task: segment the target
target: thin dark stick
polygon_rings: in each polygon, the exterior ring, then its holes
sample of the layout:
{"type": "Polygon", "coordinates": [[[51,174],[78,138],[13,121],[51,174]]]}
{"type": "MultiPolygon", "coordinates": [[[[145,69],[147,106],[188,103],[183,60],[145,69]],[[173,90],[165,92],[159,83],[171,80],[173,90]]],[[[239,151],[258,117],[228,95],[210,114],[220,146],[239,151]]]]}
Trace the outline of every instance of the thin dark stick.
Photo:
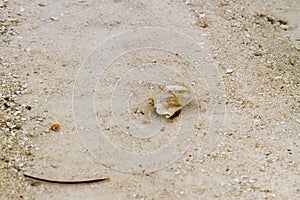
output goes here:
{"type": "Polygon", "coordinates": [[[92,179],[82,180],[55,180],[44,178],[37,177],[24,173],[23,174],[25,177],[40,181],[53,183],[66,184],[75,184],[90,183],[104,181],[109,180],[109,178],[108,177],[104,177],[92,179]]]}

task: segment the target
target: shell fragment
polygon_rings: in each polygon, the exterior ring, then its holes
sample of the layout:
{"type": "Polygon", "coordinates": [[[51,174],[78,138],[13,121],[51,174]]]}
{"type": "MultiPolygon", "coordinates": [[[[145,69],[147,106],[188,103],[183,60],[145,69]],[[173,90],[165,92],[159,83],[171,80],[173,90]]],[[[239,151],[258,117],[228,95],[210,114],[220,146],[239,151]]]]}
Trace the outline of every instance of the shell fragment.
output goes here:
{"type": "Polygon", "coordinates": [[[179,113],[182,108],[188,104],[193,100],[193,95],[189,87],[188,87],[183,84],[180,84],[176,85],[168,85],[163,87],[161,92],[157,96],[154,100],[154,106],[156,110],[156,112],[160,115],[166,115],[166,118],[170,118],[177,113],[179,113]]]}

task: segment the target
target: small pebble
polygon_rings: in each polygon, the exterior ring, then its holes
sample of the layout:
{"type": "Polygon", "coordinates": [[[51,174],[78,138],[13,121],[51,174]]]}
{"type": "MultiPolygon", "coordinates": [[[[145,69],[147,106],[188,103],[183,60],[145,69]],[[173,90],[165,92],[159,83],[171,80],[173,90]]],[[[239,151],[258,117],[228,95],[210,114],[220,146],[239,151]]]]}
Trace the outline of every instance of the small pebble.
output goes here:
{"type": "Polygon", "coordinates": [[[284,30],[288,30],[289,27],[287,26],[289,25],[281,24],[280,27],[281,28],[284,30]]]}
{"type": "Polygon", "coordinates": [[[275,21],[275,19],[273,17],[269,16],[267,16],[267,20],[273,24],[275,21]]]}
{"type": "Polygon", "coordinates": [[[39,27],[40,26],[36,24],[32,24],[31,27],[33,29],[38,29],[39,27]]]}
{"type": "Polygon", "coordinates": [[[56,168],[58,168],[58,165],[53,163],[52,162],[51,167],[56,168]]]}
{"type": "Polygon", "coordinates": [[[265,17],[267,15],[265,13],[261,12],[262,13],[257,13],[257,16],[261,17],[265,17]]]}
{"type": "Polygon", "coordinates": [[[40,186],[41,184],[41,182],[35,182],[37,181],[33,182],[29,185],[34,186],[40,186]]]}
{"type": "Polygon", "coordinates": [[[49,19],[54,21],[58,21],[60,19],[56,17],[50,17],[49,19]]]}
{"type": "Polygon", "coordinates": [[[229,68],[230,69],[226,69],[226,74],[229,74],[233,73],[233,69],[229,68]]]}
{"type": "Polygon", "coordinates": [[[60,125],[58,124],[53,124],[50,128],[50,130],[55,131],[59,131],[60,129],[60,125]]]}
{"type": "Polygon", "coordinates": [[[254,55],[257,56],[262,56],[263,55],[262,52],[255,52],[254,55]]]}
{"type": "Polygon", "coordinates": [[[277,21],[280,23],[286,25],[287,24],[287,20],[283,18],[281,18],[277,21]]]}

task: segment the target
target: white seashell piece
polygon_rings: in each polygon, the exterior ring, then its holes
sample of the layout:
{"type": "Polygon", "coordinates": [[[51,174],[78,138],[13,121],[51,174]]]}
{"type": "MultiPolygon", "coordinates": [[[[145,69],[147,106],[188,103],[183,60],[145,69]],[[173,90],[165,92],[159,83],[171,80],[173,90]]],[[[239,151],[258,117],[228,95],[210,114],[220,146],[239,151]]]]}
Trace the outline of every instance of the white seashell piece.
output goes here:
{"type": "Polygon", "coordinates": [[[175,115],[180,113],[182,108],[188,104],[193,100],[193,95],[189,87],[188,87],[183,84],[179,84],[177,85],[168,85],[163,87],[161,92],[154,100],[154,106],[156,110],[156,112],[160,115],[166,115],[166,118],[171,118],[175,115]]]}

